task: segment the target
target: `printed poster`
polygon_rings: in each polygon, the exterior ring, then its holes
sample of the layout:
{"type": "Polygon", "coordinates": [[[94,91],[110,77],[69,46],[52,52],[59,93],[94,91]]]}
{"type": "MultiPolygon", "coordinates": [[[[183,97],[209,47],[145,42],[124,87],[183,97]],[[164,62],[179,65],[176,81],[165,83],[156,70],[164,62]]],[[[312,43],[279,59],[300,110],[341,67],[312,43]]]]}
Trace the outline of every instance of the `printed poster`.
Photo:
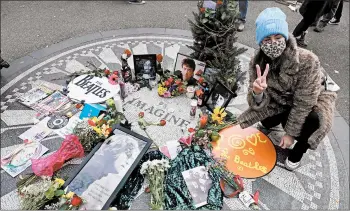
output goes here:
{"type": "Polygon", "coordinates": [[[45,98],[51,94],[54,90],[51,89],[43,85],[41,85],[33,88],[19,97],[18,102],[27,106],[31,108],[35,105],[41,100],[45,98]]]}
{"type": "Polygon", "coordinates": [[[54,112],[62,106],[69,102],[69,98],[58,91],[55,91],[55,92],[43,100],[35,106],[32,108],[35,110],[39,113],[46,116],[54,112]]]}

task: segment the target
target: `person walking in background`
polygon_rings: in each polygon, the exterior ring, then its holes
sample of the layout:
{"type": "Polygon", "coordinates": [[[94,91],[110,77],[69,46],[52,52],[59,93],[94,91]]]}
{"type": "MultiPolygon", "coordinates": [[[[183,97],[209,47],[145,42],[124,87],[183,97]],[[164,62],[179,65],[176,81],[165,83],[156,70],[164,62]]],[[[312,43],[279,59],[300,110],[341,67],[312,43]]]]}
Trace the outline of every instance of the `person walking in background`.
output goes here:
{"type": "Polygon", "coordinates": [[[317,24],[316,28],[314,28],[314,31],[317,32],[322,32],[327,25],[328,23],[332,22],[332,24],[335,23],[339,23],[342,11],[343,4],[343,0],[332,0],[325,9],[324,14],[322,18],[317,24]],[[337,13],[339,6],[341,7],[339,11],[340,14],[338,14],[338,20],[332,20],[335,16],[337,13]],[[340,18],[339,16],[340,15],[340,18]]]}
{"type": "Polygon", "coordinates": [[[130,0],[129,3],[130,4],[132,4],[139,5],[147,3],[143,0],[130,0]]]}
{"type": "Polygon", "coordinates": [[[318,58],[315,54],[310,51],[297,47],[296,41],[293,35],[288,33],[288,24],[286,20],[286,15],[278,8],[268,8],[261,12],[256,20],[256,40],[260,49],[251,60],[248,71],[249,75],[249,90],[247,96],[249,108],[238,117],[238,123],[242,128],[246,128],[260,122],[263,128],[258,128],[267,135],[271,128],[282,124],[285,133],[280,142],[279,146],[284,149],[288,149],[297,141],[285,161],[285,168],[289,170],[293,170],[299,167],[301,159],[308,149],[315,150],[320,143],[328,133],[332,127],[333,115],[335,107],[335,101],[337,96],[336,92],[329,90],[327,85],[327,75],[322,67],[318,58]]]}
{"type": "Polygon", "coordinates": [[[303,16],[303,18],[296,27],[293,32],[294,37],[296,37],[297,43],[300,47],[305,47],[308,45],[305,41],[306,31],[312,24],[316,19],[318,15],[324,8],[327,3],[327,0],[320,1],[310,0],[304,0],[299,10],[301,15],[303,16]]]}
{"type": "Polygon", "coordinates": [[[343,5],[344,0],[341,0],[339,4],[335,14],[332,20],[330,21],[329,22],[330,25],[337,25],[341,22],[340,21],[342,15],[343,5]]]}
{"type": "Polygon", "coordinates": [[[246,21],[246,17],[248,9],[248,0],[239,0],[239,5],[240,17],[238,21],[238,24],[237,31],[242,32],[244,30],[246,21]]]}

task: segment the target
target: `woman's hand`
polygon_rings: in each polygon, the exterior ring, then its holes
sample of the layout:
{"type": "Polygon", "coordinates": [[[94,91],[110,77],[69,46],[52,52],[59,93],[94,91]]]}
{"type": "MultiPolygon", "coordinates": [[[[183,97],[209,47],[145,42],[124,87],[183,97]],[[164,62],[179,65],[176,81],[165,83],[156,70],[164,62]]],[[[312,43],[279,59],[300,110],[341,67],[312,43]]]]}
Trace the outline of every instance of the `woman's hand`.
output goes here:
{"type": "Polygon", "coordinates": [[[267,87],[267,83],[266,78],[269,71],[269,64],[266,64],[266,67],[263,75],[261,75],[261,70],[259,65],[256,65],[257,73],[257,78],[253,83],[253,90],[254,94],[258,95],[262,93],[267,87]]]}
{"type": "Polygon", "coordinates": [[[294,138],[292,136],[285,134],[287,135],[285,135],[281,138],[281,142],[280,142],[279,146],[284,149],[289,148],[294,142],[294,138]]]}

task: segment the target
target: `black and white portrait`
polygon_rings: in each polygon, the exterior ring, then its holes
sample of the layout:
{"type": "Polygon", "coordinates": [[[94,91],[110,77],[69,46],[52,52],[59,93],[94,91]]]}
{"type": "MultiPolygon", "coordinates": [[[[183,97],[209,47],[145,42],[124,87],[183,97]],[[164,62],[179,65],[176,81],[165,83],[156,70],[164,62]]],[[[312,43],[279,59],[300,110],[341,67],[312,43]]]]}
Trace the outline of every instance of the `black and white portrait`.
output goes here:
{"type": "Polygon", "coordinates": [[[229,89],[219,82],[216,82],[216,83],[212,89],[211,90],[209,95],[205,101],[205,104],[209,110],[213,111],[216,107],[226,108],[233,96],[233,94],[229,89]]]}
{"type": "Polygon", "coordinates": [[[194,203],[194,206],[197,208],[203,206],[207,204],[207,200],[209,189],[211,188],[212,182],[212,181],[205,167],[204,166],[200,166],[183,172],[182,173],[185,181],[194,203]]]}
{"type": "Polygon", "coordinates": [[[135,73],[136,80],[145,79],[155,79],[156,75],[156,54],[148,54],[146,55],[134,55],[133,57],[134,61],[134,65],[135,73]]]}
{"type": "Polygon", "coordinates": [[[89,210],[98,210],[102,208],[123,179],[131,167],[136,165],[134,163],[147,143],[121,131],[122,132],[112,136],[103,143],[81,170],[68,185],[68,191],[71,191],[79,195],[87,201],[83,206],[89,210]]]}

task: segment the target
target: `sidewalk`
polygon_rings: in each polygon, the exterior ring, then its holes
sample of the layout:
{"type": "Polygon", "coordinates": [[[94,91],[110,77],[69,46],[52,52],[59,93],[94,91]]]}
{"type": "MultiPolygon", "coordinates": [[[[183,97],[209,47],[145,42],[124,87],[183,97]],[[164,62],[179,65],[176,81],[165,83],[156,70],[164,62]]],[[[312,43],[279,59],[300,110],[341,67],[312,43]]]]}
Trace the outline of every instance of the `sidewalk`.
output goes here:
{"type": "MultiPolygon", "coordinates": [[[[86,69],[85,64],[89,61],[100,67],[106,66],[112,69],[120,69],[121,63],[118,57],[125,48],[131,49],[134,54],[162,53],[164,57],[163,68],[172,69],[178,52],[189,55],[190,51],[185,45],[192,45],[192,34],[188,31],[163,28],[139,28],[133,29],[110,31],[92,34],[68,40],[34,52],[11,63],[11,68],[2,70],[1,86],[1,154],[5,154],[22,142],[17,136],[33,125],[31,118],[32,112],[25,107],[15,102],[18,95],[31,89],[32,85],[35,81],[47,83],[64,83],[64,81],[53,81],[51,80],[80,69],[86,69]]],[[[283,162],[287,153],[277,147],[278,157],[277,165],[273,171],[265,177],[253,180],[245,180],[246,191],[252,192],[258,189],[261,195],[260,199],[262,208],[275,210],[288,209],[349,209],[349,183],[348,179],[349,171],[349,127],[341,116],[336,112],[332,131],[316,151],[309,151],[302,161],[302,166],[294,172],[290,172],[284,169],[283,162]]],[[[15,193],[15,179],[1,170],[1,209],[18,208],[18,199],[15,193]]],[[[239,94],[234,100],[230,108],[234,113],[239,114],[247,107],[245,98],[247,90],[243,88],[239,94]]],[[[44,139],[43,144],[52,151],[58,149],[62,139],[57,136],[51,136],[44,139]]],[[[243,70],[247,70],[249,60],[255,51],[252,47],[244,46],[249,50],[240,57],[243,70]]],[[[225,199],[224,209],[245,209],[238,199],[225,199]]],[[[134,203],[131,209],[145,209],[148,199],[146,194],[142,194],[134,203]]],[[[68,165],[60,171],[65,175],[70,175],[80,161],[76,160],[74,165],[68,165]]],[[[132,57],[129,64],[133,70],[132,57]]],[[[25,172],[30,172],[30,167],[25,172]]]]}

